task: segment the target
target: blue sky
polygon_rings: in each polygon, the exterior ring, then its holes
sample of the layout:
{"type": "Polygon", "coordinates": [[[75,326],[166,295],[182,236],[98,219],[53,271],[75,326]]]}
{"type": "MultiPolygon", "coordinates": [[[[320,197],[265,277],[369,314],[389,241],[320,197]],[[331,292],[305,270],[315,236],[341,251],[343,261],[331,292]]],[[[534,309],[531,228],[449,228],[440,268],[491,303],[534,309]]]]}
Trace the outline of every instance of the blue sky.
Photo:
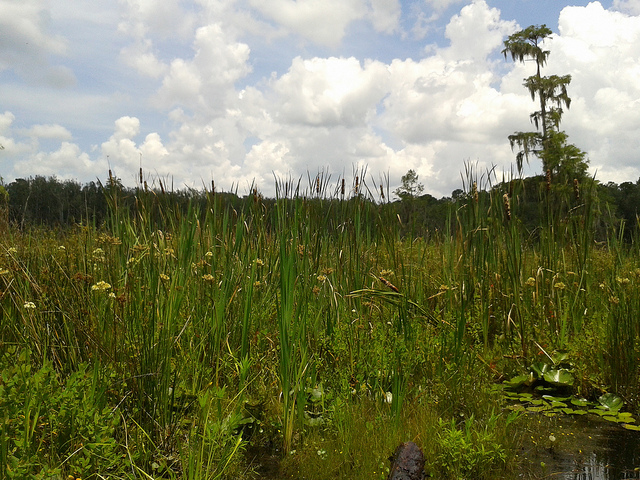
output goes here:
{"type": "MultiPolygon", "coordinates": [[[[150,183],[164,178],[177,187],[200,187],[213,179],[220,189],[236,188],[243,193],[253,182],[267,195],[274,195],[274,177],[305,176],[322,171],[338,179],[366,166],[372,185],[387,176],[393,190],[408,169],[415,169],[427,192],[441,197],[462,186],[460,175],[469,161],[481,172],[496,165],[496,172],[510,174],[515,160],[506,136],[517,130],[532,130],[528,114],[536,109],[521,81],[533,73],[531,65],[514,64],[499,55],[504,38],[527,25],[545,23],[556,33],[547,45],[552,53],[545,74],[572,74],[569,96],[574,100],[562,123],[570,141],[587,152],[592,171],[600,181],[637,181],[640,171],[640,0],[575,1],[529,0],[123,0],[97,3],[35,0],[0,0],[0,145],[0,174],[6,182],[39,174],[84,182],[106,178],[109,167],[128,185],[134,185],[141,165],[150,183]]],[[[540,167],[534,160],[525,173],[539,173],[540,167]]]]}

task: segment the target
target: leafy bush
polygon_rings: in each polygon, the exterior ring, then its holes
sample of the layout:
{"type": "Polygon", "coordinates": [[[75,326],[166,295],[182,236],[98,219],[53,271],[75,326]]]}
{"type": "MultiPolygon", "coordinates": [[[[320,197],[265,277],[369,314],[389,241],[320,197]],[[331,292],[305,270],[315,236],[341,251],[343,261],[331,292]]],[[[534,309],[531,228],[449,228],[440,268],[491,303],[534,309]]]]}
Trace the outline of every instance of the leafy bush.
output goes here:
{"type": "Polygon", "coordinates": [[[478,429],[478,425],[473,416],[464,421],[459,429],[453,418],[449,423],[439,419],[440,433],[437,437],[438,452],[437,459],[437,464],[444,474],[451,478],[480,478],[490,472],[503,467],[507,457],[505,449],[497,440],[496,428],[498,416],[492,415],[487,422],[484,428],[478,429]]]}
{"type": "Polygon", "coordinates": [[[117,443],[114,437],[119,418],[112,408],[98,406],[102,403],[96,396],[96,383],[88,371],[88,365],[81,365],[79,369],[63,381],[47,361],[38,369],[33,368],[28,350],[16,353],[11,348],[0,360],[1,379],[0,386],[0,404],[2,431],[0,435],[0,478],[39,479],[71,474],[87,479],[99,473],[103,474],[116,471],[121,462],[117,443]]]}

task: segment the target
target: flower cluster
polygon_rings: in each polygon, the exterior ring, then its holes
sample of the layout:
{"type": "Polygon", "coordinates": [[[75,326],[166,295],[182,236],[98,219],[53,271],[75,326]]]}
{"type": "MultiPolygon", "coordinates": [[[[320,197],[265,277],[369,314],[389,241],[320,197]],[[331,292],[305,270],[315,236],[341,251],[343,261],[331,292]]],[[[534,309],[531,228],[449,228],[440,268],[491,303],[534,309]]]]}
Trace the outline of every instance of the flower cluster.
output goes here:
{"type": "Polygon", "coordinates": [[[104,281],[100,281],[93,285],[92,284],[91,290],[94,291],[106,291],[110,289],[111,289],[111,285],[108,283],[104,281]]]}

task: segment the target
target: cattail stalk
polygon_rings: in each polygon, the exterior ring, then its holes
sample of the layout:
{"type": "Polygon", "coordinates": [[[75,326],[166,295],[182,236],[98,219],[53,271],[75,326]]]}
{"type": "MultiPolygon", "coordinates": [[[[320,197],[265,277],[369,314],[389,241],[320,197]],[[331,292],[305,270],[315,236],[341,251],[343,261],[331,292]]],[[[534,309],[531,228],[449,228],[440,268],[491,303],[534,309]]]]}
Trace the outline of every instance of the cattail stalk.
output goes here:
{"type": "Polygon", "coordinates": [[[507,193],[506,192],[503,196],[503,201],[505,217],[507,221],[511,221],[511,212],[510,201],[509,197],[507,193]]]}

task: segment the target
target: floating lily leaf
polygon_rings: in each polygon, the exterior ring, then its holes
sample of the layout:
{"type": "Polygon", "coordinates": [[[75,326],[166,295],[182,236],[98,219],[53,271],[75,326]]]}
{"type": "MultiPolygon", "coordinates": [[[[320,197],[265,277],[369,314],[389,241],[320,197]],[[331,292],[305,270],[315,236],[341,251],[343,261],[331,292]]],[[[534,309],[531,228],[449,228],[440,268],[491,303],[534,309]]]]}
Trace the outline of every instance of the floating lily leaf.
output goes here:
{"type": "Polygon", "coordinates": [[[566,403],[558,401],[552,401],[551,403],[551,407],[554,408],[563,408],[568,406],[566,403]]]}
{"type": "Polygon", "coordinates": [[[536,387],[535,386],[535,390],[539,392],[553,392],[555,389],[552,387],[546,386],[544,385],[540,385],[536,387]]]}
{"type": "Polygon", "coordinates": [[[525,407],[521,404],[515,404],[505,407],[513,411],[517,411],[516,412],[525,410],[525,407]]]}
{"type": "Polygon", "coordinates": [[[617,415],[612,415],[608,414],[610,415],[602,415],[602,419],[612,422],[617,423],[623,423],[623,419],[622,421],[617,415]]]}
{"type": "Polygon", "coordinates": [[[601,416],[606,415],[608,412],[602,409],[589,409],[588,412],[589,413],[595,414],[601,416]]]}
{"type": "Polygon", "coordinates": [[[622,421],[629,423],[635,423],[635,419],[630,412],[622,412],[617,414],[622,421]]]}
{"type": "Polygon", "coordinates": [[[530,375],[520,375],[508,380],[507,379],[504,383],[505,386],[511,388],[517,388],[523,385],[532,383],[531,382],[531,380],[530,375]]]}
{"type": "Polygon", "coordinates": [[[608,410],[614,411],[618,411],[622,407],[624,402],[623,402],[622,398],[612,393],[607,393],[598,398],[601,405],[608,410]]]}
{"type": "Polygon", "coordinates": [[[544,400],[540,399],[536,399],[531,401],[531,404],[535,406],[546,405],[546,403],[544,400]]]}
{"type": "Polygon", "coordinates": [[[565,402],[571,398],[571,397],[568,396],[564,397],[558,397],[550,395],[546,394],[548,395],[543,395],[543,398],[549,401],[565,402]]]}
{"type": "Polygon", "coordinates": [[[544,380],[552,384],[559,386],[569,386],[573,385],[574,381],[573,377],[569,371],[565,369],[559,369],[557,370],[553,370],[547,371],[544,375],[544,380]]]}
{"type": "Polygon", "coordinates": [[[624,424],[623,427],[629,430],[638,431],[640,431],[640,426],[632,425],[628,424],[624,424]]]}
{"type": "Polygon", "coordinates": [[[582,407],[588,406],[591,403],[585,399],[580,399],[572,398],[571,400],[571,404],[575,406],[582,407]]]}
{"type": "Polygon", "coordinates": [[[532,412],[542,412],[550,409],[549,405],[543,405],[541,406],[535,406],[527,407],[527,409],[525,410],[532,412]]]}
{"type": "Polygon", "coordinates": [[[521,393],[523,394],[519,394],[519,399],[522,401],[527,402],[532,400],[533,399],[533,395],[529,393],[521,393]]]}
{"type": "Polygon", "coordinates": [[[576,414],[577,412],[581,412],[579,410],[575,410],[570,408],[562,408],[561,410],[564,414],[571,415],[576,414]]]}

